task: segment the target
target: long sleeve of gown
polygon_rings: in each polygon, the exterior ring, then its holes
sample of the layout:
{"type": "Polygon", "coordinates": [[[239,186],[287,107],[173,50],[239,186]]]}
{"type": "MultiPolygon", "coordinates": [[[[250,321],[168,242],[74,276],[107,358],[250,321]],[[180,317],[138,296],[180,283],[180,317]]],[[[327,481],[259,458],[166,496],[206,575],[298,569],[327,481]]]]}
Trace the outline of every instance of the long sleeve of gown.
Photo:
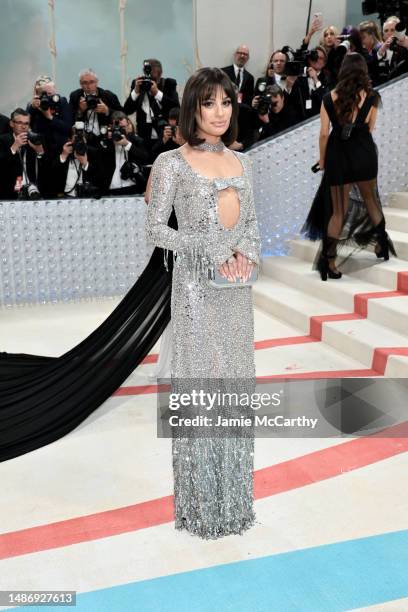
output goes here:
{"type": "Polygon", "coordinates": [[[218,266],[225,262],[233,253],[232,248],[216,238],[212,232],[207,234],[197,231],[191,231],[187,232],[180,229],[176,230],[171,228],[167,224],[176,197],[178,185],[182,188],[183,177],[179,176],[177,161],[173,156],[173,150],[159,155],[152,167],[151,193],[147,210],[146,232],[148,243],[179,254],[189,253],[196,257],[206,258],[207,262],[218,266]]]}
{"type": "Polygon", "coordinates": [[[249,197],[249,203],[247,215],[244,226],[243,234],[233,246],[233,251],[238,251],[257,264],[259,264],[260,260],[261,243],[254,202],[253,185],[253,177],[252,160],[246,156],[247,161],[248,175],[250,180],[249,197]]]}

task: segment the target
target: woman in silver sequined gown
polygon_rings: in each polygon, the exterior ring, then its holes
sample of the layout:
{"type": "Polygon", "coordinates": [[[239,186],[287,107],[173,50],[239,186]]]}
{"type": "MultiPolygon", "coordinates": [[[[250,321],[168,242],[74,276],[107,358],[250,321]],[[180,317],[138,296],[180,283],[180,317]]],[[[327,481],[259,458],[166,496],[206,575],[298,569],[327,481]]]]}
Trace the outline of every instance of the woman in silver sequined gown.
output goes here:
{"type": "MultiPolygon", "coordinates": [[[[147,216],[147,235],[151,243],[173,252],[174,261],[171,306],[173,346],[171,364],[172,388],[178,382],[192,379],[229,381],[232,386],[255,380],[253,303],[251,286],[216,289],[208,284],[206,266],[212,265],[218,268],[239,252],[253,265],[259,264],[260,243],[253,198],[251,160],[243,154],[235,153],[241,164],[241,175],[210,178],[194,170],[184,155],[186,146],[161,154],[153,165],[150,197],[147,216]],[[219,191],[230,187],[235,189],[239,199],[239,216],[235,225],[229,229],[221,224],[218,212],[219,191]],[[173,205],[176,212],[178,231],[166,226],[173,205]]],[[[240,534],[254,524],[253,483],[254,436],[241,437],[172,437],[174,483],[175,529],[184,529],[203,538],[216,538],[229,534],[240,534]]],[[[218,90],[230,98],[233,111],[228,137],[234,134],[233,123],[236,119],[236,101],[234,88],[221,70],[205,68],[198,71],[189,79],[184,92],[180,118],[180,128],[188,143],[188,104],[195,95],[201,102],[218,90]]],[[[220,137],[214,147],[208,140],[197,146],[215,155],[227,151],[220,137]]]]}

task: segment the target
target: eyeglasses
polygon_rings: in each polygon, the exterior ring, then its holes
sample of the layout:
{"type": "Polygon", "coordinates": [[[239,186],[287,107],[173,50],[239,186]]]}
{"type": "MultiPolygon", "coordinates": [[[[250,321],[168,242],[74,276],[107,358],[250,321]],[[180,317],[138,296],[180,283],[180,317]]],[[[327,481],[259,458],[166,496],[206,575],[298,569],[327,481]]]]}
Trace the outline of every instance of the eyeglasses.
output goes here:
{"type": "Polygon", "coordinates": [[[96,83],[97,82],[94,78],[94,80],[81,80],[80,83],[82,85],[88,85],[96,83]]]}
{"type": "Polygon", "coordinates": [[[245,52],[240,52],[238,51],[236,52],[238,55],[249,56],[249,54],[245,52]]]}
{"type": "Polygon", "coordinates": [[[22,121],[12,120],[14,124],[19,125],[25,126],[27,127],[29,126],[29,122],[22,121]]]}

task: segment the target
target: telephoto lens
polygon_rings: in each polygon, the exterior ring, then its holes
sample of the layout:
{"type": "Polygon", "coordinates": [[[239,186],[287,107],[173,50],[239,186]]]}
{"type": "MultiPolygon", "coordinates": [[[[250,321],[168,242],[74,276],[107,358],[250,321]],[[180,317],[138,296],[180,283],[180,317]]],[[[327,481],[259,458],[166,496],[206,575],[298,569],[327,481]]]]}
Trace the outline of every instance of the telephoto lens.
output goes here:
{"type": "Polygon", "coordinates": [[[41,145],[42,143],[42,139],[40,134],[30,131],[28,131],[27,135],[27,139],[34,145],[41,145]]]}

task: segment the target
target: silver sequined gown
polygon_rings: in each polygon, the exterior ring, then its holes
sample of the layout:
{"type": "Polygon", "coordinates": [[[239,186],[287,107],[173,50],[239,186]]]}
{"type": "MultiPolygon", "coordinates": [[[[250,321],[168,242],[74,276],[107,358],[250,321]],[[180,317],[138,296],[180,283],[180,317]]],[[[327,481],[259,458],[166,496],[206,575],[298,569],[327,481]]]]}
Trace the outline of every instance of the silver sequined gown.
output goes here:
{"type": "MultiPolygon", "coordinates": [[[[237,249],[259,264],[260,242],[252,192],[252,161],[242,153],[236,153],[243,167],[242,176],[216,179],[209,179],[195,172],[183,156],[180,149],[162,153],[157,159],[152,170],[152,190],[147,213],[147,236],[151,244],[173,251],[174,260],[171,306],[173,333],[171,370],[172,382],[189,378],[216,379],[243,380],[255,381],[253,304],[251,287],[216,289],[208,285],[201,263],[203,252],[212,265],[219,266],[237,249]],[[225,229],[219,222],[217,209],[218,191],[230,186],[236,188],[240,201],[240,217],[233,229],[225,229]],[[173,206],[177,217],[178,231],[166,226],[173,206]]],[[[172,438],[174,484],[175,528],[186,530],[203,538],[216,538],[229,534],[240,534],[254,524],[253,493],[253,470],[254,444],[253,435],[248,437],[190,438],[172,438]]]]}

